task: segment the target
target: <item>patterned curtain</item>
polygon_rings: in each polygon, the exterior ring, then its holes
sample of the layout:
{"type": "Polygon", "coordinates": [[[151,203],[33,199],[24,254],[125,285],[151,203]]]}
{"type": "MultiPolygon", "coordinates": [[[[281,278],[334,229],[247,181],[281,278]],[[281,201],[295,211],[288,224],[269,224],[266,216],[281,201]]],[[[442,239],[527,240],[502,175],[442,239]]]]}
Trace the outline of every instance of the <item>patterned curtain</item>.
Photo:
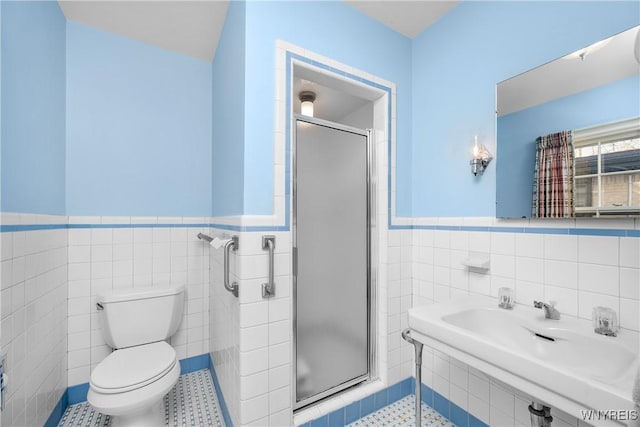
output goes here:
{"type": "Polygon", "coordinates": [[[534,173],[532,217],[537,218],[569,218],[574,216],[573,180],[574,176],[574,156],[572,136],[572,131],[564,131],[539,137],[536,141],[536,160],[534,173]]]}

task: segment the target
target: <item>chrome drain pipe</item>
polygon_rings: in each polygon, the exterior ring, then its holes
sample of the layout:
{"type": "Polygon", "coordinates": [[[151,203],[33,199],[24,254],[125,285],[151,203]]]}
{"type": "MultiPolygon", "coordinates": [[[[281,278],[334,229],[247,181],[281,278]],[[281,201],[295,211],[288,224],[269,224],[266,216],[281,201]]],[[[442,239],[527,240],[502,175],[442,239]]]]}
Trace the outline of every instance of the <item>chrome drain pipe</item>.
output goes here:
{"type": "Polygon", "coordinates": [[[415,405],[415,413],[416,427],[421,427],[421,413],[422,415],[421,406],[421,374],[422,356],[423,344],[417,341],[410,336],[410,329],[405,329],[401,334],[403,339],[414,346],[415,353],[416,375],[415,405]]]}
{"type": "Polygon", "coordinates": [[[553,420],[553,418],[550,414],[551,408],[540,403],[536,402],[532,402],[528,407],[529,413],[530,413],[531,427],[550,427],[553,420]]]}

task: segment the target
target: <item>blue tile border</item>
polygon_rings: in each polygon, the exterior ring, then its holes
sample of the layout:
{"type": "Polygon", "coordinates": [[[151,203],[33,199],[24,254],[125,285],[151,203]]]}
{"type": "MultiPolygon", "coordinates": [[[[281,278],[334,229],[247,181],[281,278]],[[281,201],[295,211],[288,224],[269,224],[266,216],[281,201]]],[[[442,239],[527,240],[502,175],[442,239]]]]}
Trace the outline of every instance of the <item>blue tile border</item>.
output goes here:
{"type": "Polygon", "coordinates": [[[477,418],[470,414],[469,415],[469,427],[487,427],[489,426],[477,418]]]}
{"type": "Polygon", "coordinates": [[[356,421],[360,418],[360,401],[357,401],[350,404],[344,408],[345,413],[344,424],[346,425],[356,421]]]}
{"type": "Polygon", "coordinates": [[[89,390],[89,383],[85,383],[77,385],[66,388],[68,406],[79,403],[87,401],[87,394],[89,390]]]}
{"type": "Polygon", "coordinates": [[[64,414],[66,409],[69,405],[67,397],[68,397],[68,390],[64,391],[60,399],[56,405],[53,409],[49,417],[45,422],[44,427],[57,427],[64,414]]]}
{"type": "MultiPolygon", "coordinates": [[[[434,409],[449,420],[458,427],[489,427],[489,426],[471,414],[426,385],[422,384],[422,401],[434,409]]],[[[412,379],[415,385],[415,380],[413,377],[412,379]]]]}
{"type": "Polygon", "coordinates": [[[328,427],[343,427],[380,409],[403,398],[411,393],[414,389],[415,380],[411,377],[404,380],[348,405],[303,425],[305,427],[319,426],[328,427]]]}
{"type": "MultiPolygon", "coordinates": [[[[425,230],[448,231],[483,232],[506,233],[541,234],[589,236],[631,237],[640,239],[640,230],[630,229],[573,228],[525,227],[474,226],[430,225],[390,225],[389,230],[425,230]]],[[[36,224],[14,225],[0,225],[0,232],[20,232],[65,229],[97,229],[116,228],[120,229],[131,228],[214,228],[231,231],[246,232],[265,232],[269,231],[280,232],[289,231],[289,226],[239,226],[210,223],[181,224],[36,224]]]]}
{"type": "Polygon", "coordinates": [[[345,422],[345,412],[346,414],[345,407],[341,409],[337,410],[328,415],[328,427],[343,427],[345,422]]]}
{"type": "Polygon", "coordinates": [[[180,359],[181,375],[204,369],[210,369],[210,357],[208,353],[197,356],[195,356],[183,359],[180,359]]]}
{"type": "Polygon", "coordinates": [[[150,223],[144,224],[67,224],[67,228],[72,229],[92,229],[121,228],[205,228],[210,227],[210,224],[206,223],[182,224],[184,223],[150,223]]]}
{"type": "Polygon", "coordinates": [[[360,416],[363,417],[370,414],[370,413],[374,412],[374,395],[371,395],[364,398],[360,401],[361,405],[361,411],[360,416]]]}
{"type": "MultiPolygon", "coordinates": [[[[86,402],[89,388],[89,383],[80,384],[68,387],[64,392],[45,423],[44,427],[56,427],[59,423],[68,407],[78,403],[86,402]]],[[[217,381],[209,353],[182,359],[179,361],[181,369],[181,375],[204,369],[209,369],[213,380],[221,410],[227,426],[233,427],[221,390],[217,381]]]]}
{"type": "Polygon", "coordinates": [[[458,406],[453,403],[450,403],[450,420],[458,427],[469,427],[469,419],[470,415],[464,410],[458,406]]]}
{"type": "MultiPolygon", "coordinates": [[[[301,427],[343,427],[378,410],[414,393],[416,380],[413,376],[330,413],[302,425],[301,427]]],[[[423,384],[421,385],[422,401],[452,422],[458,427],[490,427],[480,420],[427,386],[423,384]]]]}
{"type": "Polygon", "coordinates": [[[33,231],[46,230],[65,229],[69,229],[68,224],[29,224],[27,225],[0,225],[0,232],[18,232],[33,231]]]}
{"type": "Polygon", "coordinates": [[[318,418],[314,420],[309,423],[308,424],[309,427],[328,427],[329,417],[330,416],[326,415],[325,416],[318,418]]]}
{"type": "Polygon", "coordinates": [[[436,411],[447,419],[451,420],[450,413],[450,401],[443,396],[438,393],[434,391],[433,394],[433,405],[431,405],[436,411]]]}
{"type": "MultiPolygon", "coordinates": [[[[428,405],[433,408],[434,406],[434,391],[426,385],[422,384],[421,387],[421,400],[428,405]]],[[[415,390],[415,379],[413,379],[413,384],[415,390]]]]}
{"type": "Polygon", "coordinates": [[[46,230],[69,229],[99,229],[116,228],[120,229],[127,228],[207,228],[212,227],[212,224],[206,223],[184,224],[162,223],[164,224],[30,224],[8,225],[0,225],[0,232],[14,232],[35,231],[46,230]]]}
{"type": "Polygon", "coordinates": [[[438,225],[414,225],[412,226],[393,226],[389,229],[437,230],[435,231],[456,231],[479,232],[510,233],[533,234],[548,234],[598,236],[627,237],[640,237],[640,230],[628,229],[611,229],[589,228],[559,228],[537,227],[510,227],[488,226],[460,226],[438,225]]]}

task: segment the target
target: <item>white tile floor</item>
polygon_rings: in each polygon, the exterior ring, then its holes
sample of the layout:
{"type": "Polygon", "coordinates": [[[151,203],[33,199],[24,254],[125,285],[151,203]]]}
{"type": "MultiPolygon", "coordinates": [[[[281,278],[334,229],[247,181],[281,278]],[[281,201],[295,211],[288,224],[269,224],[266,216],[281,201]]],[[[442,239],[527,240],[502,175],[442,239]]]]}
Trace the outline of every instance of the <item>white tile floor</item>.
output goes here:
{"type": "MultiPolygon", "coordinates": [[[[209,371],[205,369],[182,375],[174,388],[164,397],[165,407],[165,425],[169,427],[196,426],[208,426],[225,427],[211,377],[209,371]]],[[[70,406],[65,412],[58,426],[63,427],[105,427],[110,425],[110,417],[95,411],[87,402],[70,406]]]]}
{"type": "MultiPolygon", "coordinates": [[[[407,427],[411,427],[415,426],[415,415],[414,404],[415,398],[412,394],[404,398],[366,416],[348,425],[351,427],[376,427],[380,426],[407,427]]],[[[456,427],[450,421],[422,402],[422,426],[427,427],[456,427]]]]}

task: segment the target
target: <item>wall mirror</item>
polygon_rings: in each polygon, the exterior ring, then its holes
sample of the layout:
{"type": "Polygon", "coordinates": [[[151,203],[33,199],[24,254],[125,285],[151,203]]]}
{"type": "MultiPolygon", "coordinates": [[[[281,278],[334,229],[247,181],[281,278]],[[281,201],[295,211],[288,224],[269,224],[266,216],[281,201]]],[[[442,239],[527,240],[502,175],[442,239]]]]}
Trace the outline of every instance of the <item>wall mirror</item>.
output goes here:
{"type": "Polygon", "coordinates": [[[537,203],[534,185],[540,182],[535,178],[537,139],[548,135],[569,132],[573,156],[571,170],[560,184],[570,188],[572,206],[569,216],[610,217],[640,216],[640,25],[499,83],[497,89],[496,216],[500,218],[529,218],[543,215],[532,214],[532,206],[537,203]]]}

